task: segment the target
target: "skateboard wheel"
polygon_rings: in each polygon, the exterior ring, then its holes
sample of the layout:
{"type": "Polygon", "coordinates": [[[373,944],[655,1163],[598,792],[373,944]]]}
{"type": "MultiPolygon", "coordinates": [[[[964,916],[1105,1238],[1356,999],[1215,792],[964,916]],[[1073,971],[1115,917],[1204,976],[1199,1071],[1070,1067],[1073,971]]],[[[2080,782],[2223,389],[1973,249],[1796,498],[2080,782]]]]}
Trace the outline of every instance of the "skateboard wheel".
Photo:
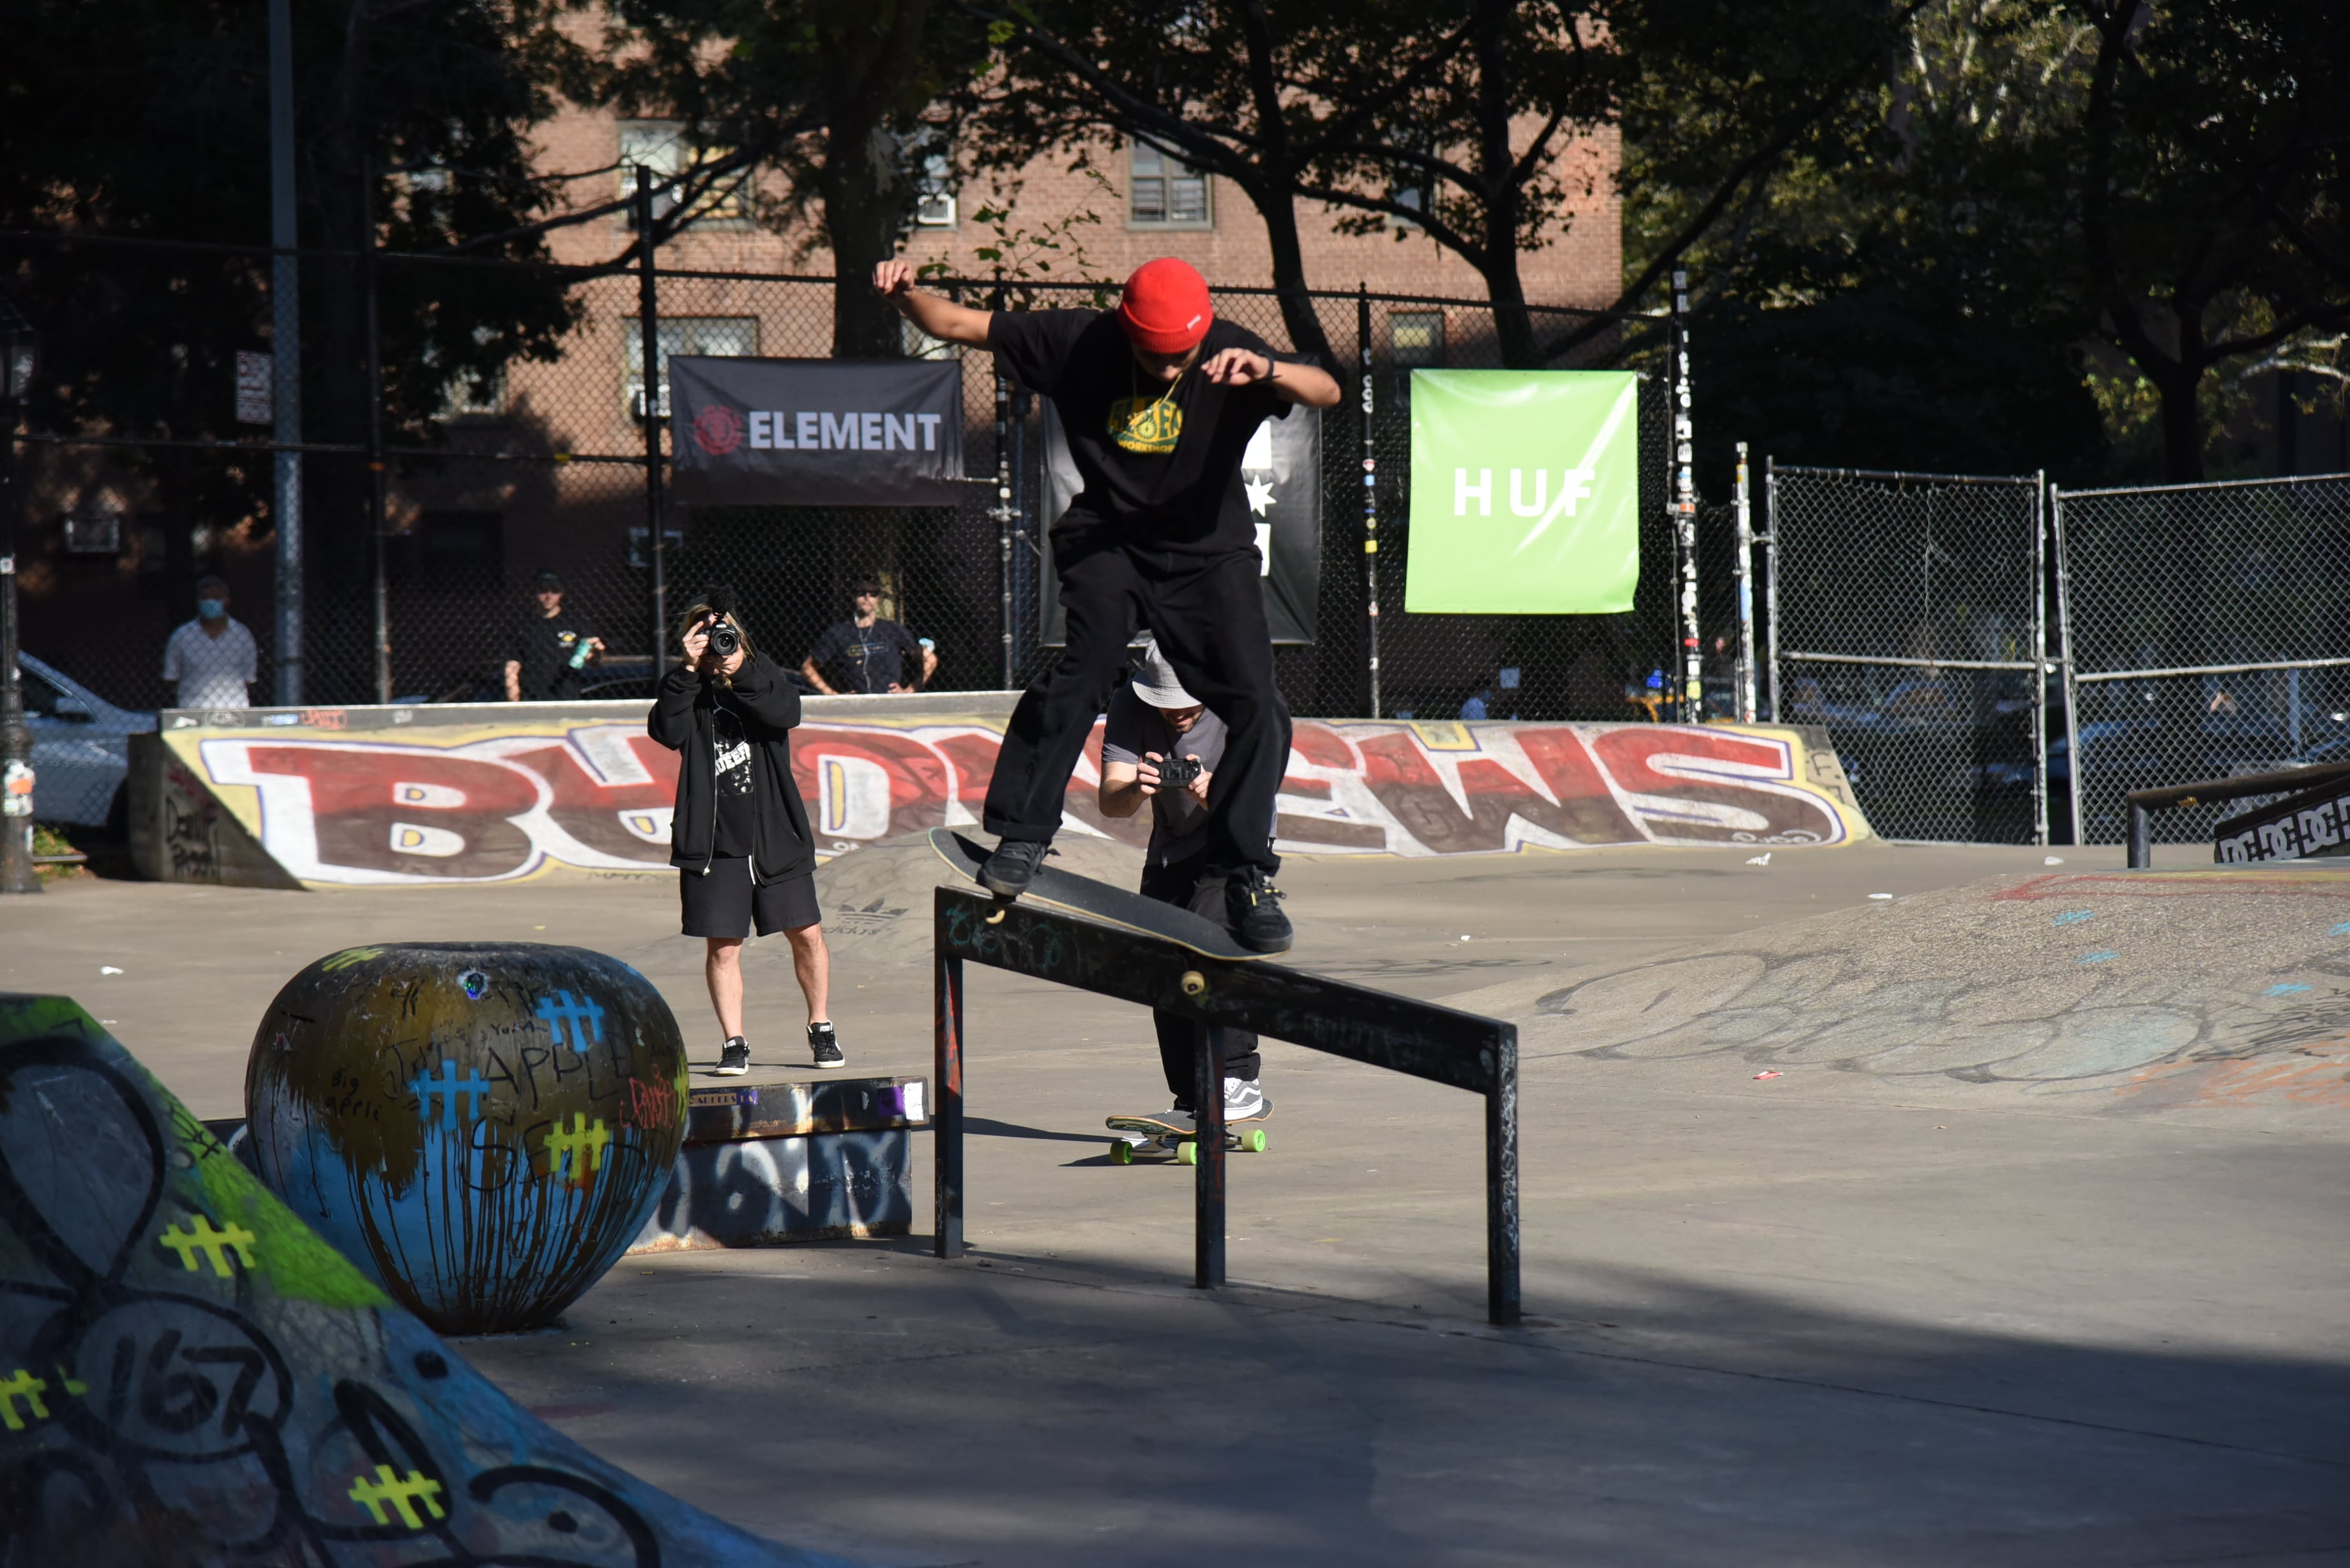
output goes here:
{"type": "Polygon", "coordinates": [[[1207,988],[1207,981],[1200,971],[1185,971],[1179,981],[1180,990],[1185,996],[1195,997],[1203,994],[1207,988]]]}
{"type": "Polygon", "coordinates": [[[1240,1134],[1240,1148],[1254,1154],[1263,1152],[1267,1146],[1267,1137],[1264,1128],[1252,1127],[1240,1134]]]}
{"type": "Polygon", "coordinates": [[[1186,1140],[1176,1148],[1176,1159],[1180,1165],[1193,1166],[1198,1163],[1199,1156],[1197,1142],[1186,1140]]]}
{"type": "Polygon", "coordinates": [[[1110,1145],[1110,1158],[1113,1163],[1120,1166],[1132,1165],[1135,1157],[1133,1145],[1121,1138],[1113,1140],[1110,1145]]]}

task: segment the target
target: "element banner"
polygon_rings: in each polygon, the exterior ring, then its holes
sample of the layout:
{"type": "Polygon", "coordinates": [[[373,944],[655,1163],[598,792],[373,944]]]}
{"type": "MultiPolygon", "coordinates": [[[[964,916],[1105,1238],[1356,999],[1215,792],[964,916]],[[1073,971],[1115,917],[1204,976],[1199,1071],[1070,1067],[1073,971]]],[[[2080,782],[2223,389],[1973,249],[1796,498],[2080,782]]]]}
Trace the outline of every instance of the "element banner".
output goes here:
{"type": "Polygon", "coordinates": [[[962,367],[958,361],[858,361],[679,356],[669,358],[673,484],[677,500],[689,504],[830,506],[952,506],[963,499],[962,367]]]}

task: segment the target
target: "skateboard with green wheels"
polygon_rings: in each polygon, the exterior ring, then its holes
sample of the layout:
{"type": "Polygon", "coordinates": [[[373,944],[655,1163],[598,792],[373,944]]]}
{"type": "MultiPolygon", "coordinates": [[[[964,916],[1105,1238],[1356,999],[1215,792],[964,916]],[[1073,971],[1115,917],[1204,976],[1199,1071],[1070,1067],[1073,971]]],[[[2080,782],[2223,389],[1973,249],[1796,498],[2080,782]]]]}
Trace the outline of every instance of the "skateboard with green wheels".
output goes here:
{"type": "MultiPolygon", "coordinates": [[[[1142,1152],[1171,1154],[1178,1164],[1195,1165],[1198,1160],[1197,1131],[1187,1118],[1155,1116],[1110,1116],[1105,1124],[1116,1136],[1108,1147],[1112,1162],[1122,1165],[1132,1164],[1142,1152]]],[[[1265,1151],[1269,1139],[1263,1124],[1270,1115],[1269,1103],[1265,1114],[1225,1126],[1224,1147],[1229,1151],[1256,1153],[1265,1151]]]]}

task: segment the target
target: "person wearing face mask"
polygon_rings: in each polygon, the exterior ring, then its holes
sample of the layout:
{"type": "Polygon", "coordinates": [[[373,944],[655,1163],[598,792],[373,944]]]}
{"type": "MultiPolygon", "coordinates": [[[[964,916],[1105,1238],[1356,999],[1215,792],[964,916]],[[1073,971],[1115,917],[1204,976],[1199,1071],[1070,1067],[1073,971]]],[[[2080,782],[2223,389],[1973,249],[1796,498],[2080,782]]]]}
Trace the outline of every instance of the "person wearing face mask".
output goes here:
{"type": "Polygon", "coordinates": [[[167,642],[162,671],[163,679],[175,684],[175,705],[183,709],[242,709],[250,705],[250,686],[257,678],[257,647],[249,628],[228,615],[230,597],[227,583],[218,576],[207,576],[197,581],[198,617],[174,629],[167,642]]]}
{"type": "Polygon", "coordinates": [[[1329,409],[1341,400],[1336,380],[1316,366],[1281,355],[1251,331],[1215,317],[1206,279],[1179,258],[1156,258],[1128,277],[1117,310],[978,310],[915,288],[908,262],[883,261],[872,276],[881,296],[931,337],[991,350],[1003,374],[1053,400],[1083,488],[1051,534],[1066,628],[1066,650],[1024,691],[1009,724],[987,792],[983,826],[1000,838],[979,879],[1004,898],[1025,892],[1062,820],[1062,799],[1095,720],[1120,680],[1131,634],[1147,624],[1180,683],[1229,725],[1228,749],[1207,795],[1202,873],[1221,877],[1235,935],[1256,951],[1285,951],[1294,936],[1274,885],[1275,800],[1290,753],[1290,715],[1277,688],[1261,577],[1263,567],[1240,471],[1252,434],[1295,404],[1329,409]]]}

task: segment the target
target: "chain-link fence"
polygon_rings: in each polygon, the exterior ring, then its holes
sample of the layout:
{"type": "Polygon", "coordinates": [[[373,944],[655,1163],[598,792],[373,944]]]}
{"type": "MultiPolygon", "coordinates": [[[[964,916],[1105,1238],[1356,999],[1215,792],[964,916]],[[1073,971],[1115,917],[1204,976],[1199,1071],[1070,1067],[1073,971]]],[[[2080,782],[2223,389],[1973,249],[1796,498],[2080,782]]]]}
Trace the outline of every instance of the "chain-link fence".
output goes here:
{"type": "MultiPolygon", "coordinates": [[[[649,495],[644,399],[664,412],[671,354],[826,358],[831,352],[835,289],[830,277],[658,268],[653,280],[656,353],[648,377],[641,281],[636,271],[326,251],[301,253],[302,441],[289,448],[239,403],[240,358],[271,348],[271,251],[23,233],[0,237],[0,271],[43,333],[41,385],[17,450],[24,647],[110,702],[136,710],[168,704],[163,643],[193,613],[197,578],[217,573],[261,649],[256,703],[280,689],[275,468],[291,452],[300,473],[304,569],[298,684],[307,704],[496,698],[541,570],[560,575],[566,608],[604,640],[605,658],[587,672],[589,694],[639,695],[674,628],[656,633],[651,548],[657,508],[671,621],[706,584],[733,582],[754,638],[788,667],[847,608],[850,584],[869,574],[884,584],[883,613],[937,643],[942,690],[1024,684],[1055,654],[1039,638],[1042,426],[1035,399],[999,389],[990,355],[964,358],[966,502],[941,508],[684,507],[649,495]],[[996,502],[999,449],[1013,503],[996,502]]],[[[1319,636],[1276,656],[1283,689],[1299,713],[1360,714],[1371,706],[1358,344],[1371,337],[1377,509],[1383,519],[1382,710],[1448,719],[1478,695],[1496,717],[1653,718],[1673,653],[1669,411],[1661,383],[1643,382],[1640,407],[1642,580],[1636,611],[1614,617],[1414,616],[1399,609],[1409,558],[1409,370],[1421,366],[1493,367],[1502,360],[1483,301],[1357,294],[1317,294],[1313,308],[1351,395],[1325,417],[1319,636]]],[[[1218,313],[1284,346],[1291,339],[1270,289],[1217,289],[1218,313]]],[[[1582,350],[1579,361],[1622,363],[1656,351],[1659,322],[1627,317],[1582,350]]],[[[1015,304],[1099,306],[1115,289],[1022,283],[1015,304]]],[[[1001,297],[998,281],[932,283],[975,304],[1001,297]]],[[[1536,309],[1544,334],[1590,320],[1590,313],[1536,309]]],[[[909,353],[960,354],[909,334],[909,353]]]]}
{"type": "MultiPolygon", "coordinates": [[[[2072,767],[2056,781],[2076,794],[2084,843],[2124,842],[2128,791],[2350,759],[2350,474],[2320,477],[2055,493],[2064,649],[2072,675],[2072,767]]],[[[2151,828],[2162,842],[2209,841],[2219,818],[2251,809],[2256,802],[2237,800],[2155,813],[2151,828]]]]}
{"type": "Polygon", "coordinates": [[[1765,514],[1775,615],[1768,628],[1770,709],[1780,721],[1825,725],[1873,828],[1891,838],[2007,843],[2047,843],[2046,643],[2042,483],[2037,476],[1975,477],[1765,466],[1765,514]]]}

